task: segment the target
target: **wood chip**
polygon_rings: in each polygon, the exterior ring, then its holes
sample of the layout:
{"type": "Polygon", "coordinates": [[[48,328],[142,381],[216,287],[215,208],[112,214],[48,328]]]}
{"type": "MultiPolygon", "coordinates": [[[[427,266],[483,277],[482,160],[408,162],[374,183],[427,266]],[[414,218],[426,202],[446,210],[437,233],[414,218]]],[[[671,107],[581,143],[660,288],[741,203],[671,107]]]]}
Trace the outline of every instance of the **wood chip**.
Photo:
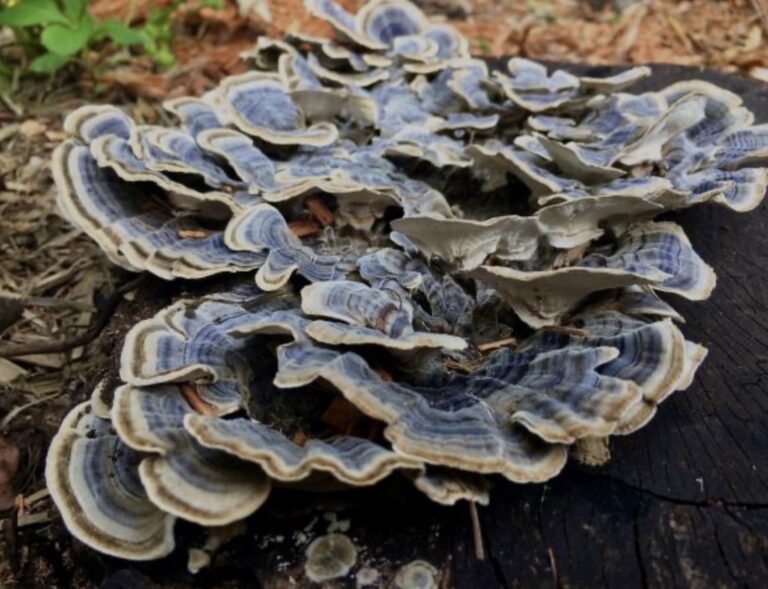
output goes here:
{"type": "Polygon", "coordinates": [[[18,378],[27,374],[28,374],[28,371],[22,367],[9,360],[4,358],[0,358],[0,384],[10,384],[18,378]]]}
{"type": "Polygon", "coordinates": [[[317,232],[320,230],[320,225],[315,221],[311,219],[298,219],[300,220],[295,220],[288,223],[290,229],[295,236],[300,237],[308,236],[317,232]]]}
{"type": "Polygon", "coordinates": [[[486,352],[498,349],[503,347],[514,346],[518,344],[518,339],[510,337],[492,342],[487,343],[478,345],[477,349],[482,352],[486,352]]]}
{"type": "Polygon", "coordinates": [[[208,233],[202,230],[181,230],[177,232],[177,233],[180,238],[185,239],[203,239],[207,237],[208,233]]]}
{"type": "Polygon", "coordinates": [[[313,195],[306,198],[304,203],[306,208],[315,219],[323,226],[328,226],[334,224],[335,217],[333,213],[328,209],[319,196],[313,195]]]}
{"type": "Polygon", "coordinates": [[[23,135],[28,138],[34,137],[43,133],[47,130],[47,126],[41,122],[35,119],[29,119],[24,121],[19,128],[19,132],[23,135]]]}
{"type": "Polygon", "coordinates": [[[67,362],[67,358],[64,354],[58,353],[45,353],[41,354],[34,354],[17,357],[17,360],[26,363],[44,367],[57,369],[63,367],[67,362]]]}

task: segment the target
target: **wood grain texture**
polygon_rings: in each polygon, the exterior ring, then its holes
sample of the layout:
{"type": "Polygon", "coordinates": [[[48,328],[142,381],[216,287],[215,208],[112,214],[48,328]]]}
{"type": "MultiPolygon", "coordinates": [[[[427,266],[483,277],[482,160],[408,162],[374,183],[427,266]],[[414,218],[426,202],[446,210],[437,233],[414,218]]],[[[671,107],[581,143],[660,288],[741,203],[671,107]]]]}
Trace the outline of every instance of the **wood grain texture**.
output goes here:
{"type": "MultiPolygon", "coordinates": [[[[631,436],[611,440],[612,461],[603,468],[589,468],[570,462],[562,475],[548,484],[524,486],[496,480],[490,507],[479,509],[487,560],[475,559],[470,514],[465,504],[451,509],[434,505],[397,479],[372,490],[338,495],[316,496],[294,492],[277,492],[265,509],[250,519],[248,532],[218,554],[213,567],[194,577],[187,574],[184,549],[163,561],[140,566],[101,557],[80,546],[73,555],[78,560],[96,559],[100,564],[89,577],[108,587],[271,587],[310,586],[303,573],[305,543],[297,530],[312,537],[326,532],[325,510],[334,509],[351,524],[348,533],[360,550],[359,562],[377,569],[382,575],[379,586],[391,586],[394,570],[411,559],[426,559],[438,568],[441,586],[462,588],[517,587],[763,587],[768,576],[768,234],[767,205],[743,216],[712,205],[669,216],[683,225],[696,249],[718,274],[718,285],[711,300],[697,304],[666,296],[686,318],[685,337],[708,346],[710,354],[689,391],[672,395],[649,425],[631,436]]],[[[690,68],[660,65],[636,90],[655,89],[683,79],[708,79],[741,95],[761,122],[768,121],[768,86],[749,80],[690,68]]],[[[182,544],[195,541],[196,531],[179,525],[177,536],[182,544]]],[[[613,68],[569,67],[577,73],[610,74],[613,68]]],[[[356,586],[354,575],[326,586],[356,586]]]]}

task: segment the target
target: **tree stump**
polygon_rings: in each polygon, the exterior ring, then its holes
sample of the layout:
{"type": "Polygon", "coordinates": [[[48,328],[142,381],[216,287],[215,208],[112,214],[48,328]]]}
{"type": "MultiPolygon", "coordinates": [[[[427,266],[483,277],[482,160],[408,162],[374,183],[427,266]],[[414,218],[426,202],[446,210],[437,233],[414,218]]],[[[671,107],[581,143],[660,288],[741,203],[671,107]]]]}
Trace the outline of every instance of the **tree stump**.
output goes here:
{"type": "MultiPolygon", "coordinates": [[[[194,576],[187,572],[187,546],[200,546],[202,534],[195,526],[177,525],[178,550],[164,561],[140,564],[102,557],[62,534],[61,541],[72,549],[77,577],[102,587],[315,587],[304,575],[305,548],[311,539],[326,532],[334,517],[358,547],[358,563],[349,576],[324,586],[356,587],[355,574],[363,565],[374,568],[381,574],[374,586],[392,586],[396,569],[414,559],[425,559],[437,568],[439,586],[473,589],[491,587],[705,587],[764,586],[768,577],[768,250],[768,211],[765,206],[744,216],[716,206],[704,206],[667,216],[683,225],[699,254],[717,270],[718,284],[711,300],[699,304],[665,296],[688,320],[683,330],[687,338],[709,347],[710,353],[689,391],[677,393],[661,405],[657,417],[644,429],[626,438],[611,438],[611,462],[593,469],[570,461],[562,474],[547,484],[517,485],[495,479],[490,506],[478,508],[485,560],[476,558],[471,515],[466,503],[449,508],[433,504],[396,477],[371,490],[324,495],[277,490],[267,505],[248,520],[248,531],[216,553],[212,565],[194,576]]],[[[656,89],[683,79],[707,79],[741,95],[761,123],[768,121],[768,85],[747,79],[686,67],[658,65],[652,77],[631,88],[633,92],[656,89]]],[[[116,317],[114,335],[139,319],[129,307],[116,317]]],[[[578,74],[605,75],[625,68],[565,66],[578,74]]]]}

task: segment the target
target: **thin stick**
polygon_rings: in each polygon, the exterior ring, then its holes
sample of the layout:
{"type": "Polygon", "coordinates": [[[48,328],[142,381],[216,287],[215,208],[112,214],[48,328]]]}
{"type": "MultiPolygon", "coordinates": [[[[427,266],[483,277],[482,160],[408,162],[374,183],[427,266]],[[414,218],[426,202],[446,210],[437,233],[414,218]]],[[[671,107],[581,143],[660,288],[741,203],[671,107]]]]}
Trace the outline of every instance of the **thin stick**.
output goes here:
{"type": "Polygon", "coordinates": [[[475,550],[475,555],[478,561],[485,561],[485,554],[479,517],[475,501],[470,501],[469,506],[472,524],[475,550]]]}
{"type": "Polygon", "coordinates": [[[107,300],[104,308],[90,328],[83,334],[57,342],[48,342],[32,344],[9,345],[0,348],[0,358],[10,358],[35,354],[65,352],[87,344],[94,340],[109,322],[124,294],[137,287],[145,279],[144,274],[118,288],[107,300]]]}
{"type": "Polygon", "coordinates": [[[552,570],[553,578],[555,586],[559,586],[559,576],[558,572],[557,565],[553,549],[550,547],[548,547],[547,550],[552,570]]]}
{"type": "Polygon", "coordinates": [[[24,411],[38,404],[43,403],[61,395],[61,392],[56,392],[52,394],[13,408],[8,413],[0,422],[0,430],[5,429],[11,422],[17,416],[24,411]]]}
{"type": "Polygon", "coordinates": [[[768,8],[766,4],[765,0],[752,0],[752,5],[760,18],[765,32],[768,33],[768,8]]]}
{"type": "Polygon", "coordinates": [[[516,338],[509,337],[511,338],[507,338],[483,344],[477,346],[477,349],[481,352],[485,352],[495,350],[499,348],[509,346],[513,346],[517,345],[518,341],[516,338]]]}

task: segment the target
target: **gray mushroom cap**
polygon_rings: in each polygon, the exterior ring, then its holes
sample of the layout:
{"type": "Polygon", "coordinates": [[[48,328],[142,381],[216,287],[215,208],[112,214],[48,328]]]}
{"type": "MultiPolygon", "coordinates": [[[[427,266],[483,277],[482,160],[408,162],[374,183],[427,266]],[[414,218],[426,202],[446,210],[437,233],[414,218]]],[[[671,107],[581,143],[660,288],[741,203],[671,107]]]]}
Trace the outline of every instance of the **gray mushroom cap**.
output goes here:
{"type": "Polygon", "coordinates": [[[75,407],[65,418],[51,444],[46,462],[46,483],[53,499],[70,531],[86,544],[104,553],[123,558],[138,560],[149,560],[168,555],[174,548],[173,528],[175,517],[162,511],[149,500],[138,477],[138,455],[128,447],[110,430],[109,421],[94,415],[89,401],[75,407]]]}

